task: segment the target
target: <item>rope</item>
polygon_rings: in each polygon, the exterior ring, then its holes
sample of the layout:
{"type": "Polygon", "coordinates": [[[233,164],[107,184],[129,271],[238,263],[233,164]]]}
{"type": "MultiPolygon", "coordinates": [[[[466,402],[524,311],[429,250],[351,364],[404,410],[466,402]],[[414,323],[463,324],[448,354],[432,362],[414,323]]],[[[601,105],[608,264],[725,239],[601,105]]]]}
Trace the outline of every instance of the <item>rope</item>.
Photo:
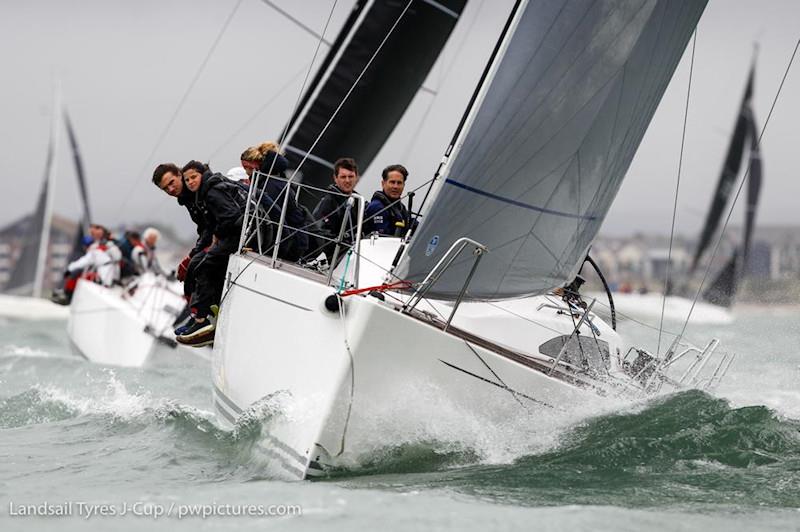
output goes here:
{"type": "Polygon", "coordinates": [[[376,291],[377,292],[384,292],[390,290],[395,290],[410,289],[413,285],[411,282],[403,280],[395,283],[387,283],[379,285],[343,291],[337,295],[341,297],[345,297],[358,294],[376,291]]]}
{"type": "Polygon", "coordinates": [[[669,243],[668,257],[666,268],[663,293],[656,356],[660,353],[666,298],[669,284],[671,257],[673,246],[679,192],[686,133],[692,80],[693,76],[693,69],[696,46],[697,32],[697,28],[695,28],[693,40],[688,85],[687,91],[679,159],[673,209],[671,228],[669,243]]]}
{"type": "Polygon", "coordinates": [[[243,1],[244,0],[238,0],[234,7],[228,16],[216,38],[203,61],[198,69],[167,124],[141,168],[135,177],[137,178],[126,194],[118,212],[122,215],[131,197],[141,181],[138,177],[146,171],[147,167],[164,140],[176,120],[178,115],[203,72],[213,54],[226,31],[230,23],[243,1]]]}
{"type": "MultiPolygon", "coordinates": [[[[684,334],[703,287],[710,271],[711,265],[716,255],[723,237],[726,228],[730,220],[736,203],[739,197],[744,184],[749,176],[751,165],[748,163],[747,169],[740,182],[733,200],[728,212],[721,231],[709,260],[699,287],[693,301],[686,319],[683,325],[681,332],[676,341],[681,339],[684,334]]],[[[778,89],[772,103],[770,110],[757,140],[759,145],[772,115],[772,114],[798,50],[800,46],[800,39],[798,39],[778,89]]]]}

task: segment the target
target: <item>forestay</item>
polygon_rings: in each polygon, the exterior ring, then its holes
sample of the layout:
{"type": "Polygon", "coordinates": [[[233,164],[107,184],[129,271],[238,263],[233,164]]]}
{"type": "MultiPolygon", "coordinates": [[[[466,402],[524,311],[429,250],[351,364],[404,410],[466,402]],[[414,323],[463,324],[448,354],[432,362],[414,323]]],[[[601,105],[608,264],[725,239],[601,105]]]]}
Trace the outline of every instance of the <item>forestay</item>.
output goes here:
{"type": "MultiPolygon", "coordinates": [[[[474,299],[496,299],[541,293],[570,281],[578,269],[613,200],[635,152],[705,6],[705,1],[677,2],[668,0],[590,1],[534,0],[520,5],[510,31],[457,142],[437,197],[397,272],[408,279],[417,281],[430,271],[455,240],[464,235],[487,246],[489,250],[472,279],[466,297],[474,299]]],[[[465,256],[454,262],[428,293],[434,297],[452,298],[460,291],[473,261],[465,256]]]]}

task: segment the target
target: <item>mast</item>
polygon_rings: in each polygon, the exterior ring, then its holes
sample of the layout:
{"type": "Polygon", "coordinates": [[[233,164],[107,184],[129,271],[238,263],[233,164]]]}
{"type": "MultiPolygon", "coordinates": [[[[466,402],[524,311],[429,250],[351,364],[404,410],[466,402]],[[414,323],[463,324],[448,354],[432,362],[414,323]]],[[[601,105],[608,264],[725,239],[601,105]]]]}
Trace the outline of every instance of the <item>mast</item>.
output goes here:
{"type": "Polygon", "coordinates": [[[52,217],[56,170],[57,166],[59,138],[61,105],[61,88],[59,79],[56,83],[54,96],[53,115],[51,126],[51,144],[52,150],[45,185],[46,193],[41,232],[39,236],[39,245],[32,292],[33,297],[41,297],[48,263],[48,255],[52,217]]]}

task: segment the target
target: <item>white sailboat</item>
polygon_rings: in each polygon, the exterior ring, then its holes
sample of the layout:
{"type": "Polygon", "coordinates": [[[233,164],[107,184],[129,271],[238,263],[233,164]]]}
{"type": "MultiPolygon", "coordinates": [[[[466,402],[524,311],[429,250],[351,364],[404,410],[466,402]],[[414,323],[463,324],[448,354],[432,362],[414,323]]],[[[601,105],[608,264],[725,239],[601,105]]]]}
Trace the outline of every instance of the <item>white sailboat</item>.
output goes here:
{"type": "MultiPolygon", "coordinates": [[[[437,409],[467,413],[478,431],[494,431],[510,422],[544,426],[543,420],[569,420],[592,405],[617,397],[637,397],[668,387],[716,385],[733,359],[717,351],[716,339],[699,348],[676,339],[663,355],[632,347],[592,311],[594,302],[550,292],[573,281],[706,3],[678,3],[662,0],[592,2],[516,2],[486,69],[435,178],[435,199],[411,240],[386,237],[360,238],[365,201],[355,193],[342,204],[346,212],[336,245],[340,263],[327,274],[280,260],[277,251],[244,250],[230,258],[212,361],[214,403],[222,424],[234,424],[241,415],[269,414],[261,444],[269,474],[294,479],[316,476],[373,450],[415,439],[440,439],[437,409]],[[352,228],[353,241],[341,238],[352,228]]],[[[276,229],[277,237],[303,228],[287,228],[283,218],[276,229]]],[[[303,183],[299,188],[324,192],[303,183]]]]}
{"type": "Polygon", "coordinates": [[[177,344],[174,338],[173,323],[185,305],[181,284],[150,272],[139,276],[127,286],[106,287],[87,280],[79,280],[70,305],[67,332],[74,351],[93,363],[129,367],[157,366],[188,363],[210,360],[210,348],[191,348],[177,344]]]}

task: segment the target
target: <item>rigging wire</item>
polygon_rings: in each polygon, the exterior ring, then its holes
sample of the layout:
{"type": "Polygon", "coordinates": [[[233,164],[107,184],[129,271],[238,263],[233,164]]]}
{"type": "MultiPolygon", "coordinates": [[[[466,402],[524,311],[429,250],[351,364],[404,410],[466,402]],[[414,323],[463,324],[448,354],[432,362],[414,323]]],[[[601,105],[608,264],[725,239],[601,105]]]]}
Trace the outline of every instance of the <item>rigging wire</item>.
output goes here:
{"type": "MultiPolygon", "coordinates": [[[[681,332],[676,341],[683,337],[692,314],[707,278],[710,271],[712,262],[716,255],[723,237],[726,228],[730,220],[736,203],[739,197],[743,187],[749,176],[751,166],[749,162],[747,169],[741,179],[735,195],[727,214],[726,218],[707,265],[702,279],[694,298],[686,319],[683,325],[681,332]]],[[[775,96],[757,141],[759,145],[769,122],[779,97],[800,45],[800,39],[798,39],[775,96]]]]}
{"type": "Polygon", "coordinates": [[[309,34],[316,38],[321,42],[331,47],[332,43],[324,38],[325,31],[321,34],[316,33],[314,30],[295,17],[276,5],[272,0],[262,0],[263,3],[269,6],[309,34]]]}
{"type": "Polygon", "coordinates": [[[666,299],[670,280],[670,274],[671,256],[673,247],[675,227],[683,158],[684,152],[690,98],[697,37],[697,28],[695,28],[693,40],[688,83],[682,133],[674,200],[672,218],[668,255],[665,275],[660,318],[658,339],[656,353],[657,356],[660,352],[666,299]]]}
{"type": "Polygon", "coordinates": [[[427,123],[431,116],[431,110],[437,99],[438,94],[449,75],[453,69],[475,25],[479,18],[480,13],[485,0],[481,0],[474,12],[474,15],[461,40],[454,50],[452,59],[446,67],[442,64],[435,89],[431,90],[423,86],[420,90],[428,93],[432,95],[426,107],[422,118],[419,122],[403,154],[402,160],[407,160],[419,141],[420,133],[427,123]]]}
{"type": "Polygon", "coordinates": [[[135,190],[139,185],[141,181],[139,178],[145,172],[153,157],[160,147],[176,120],[179,114],[202,74],[239,8],[244,0],[238,0],[223,24],[217,36],[182,97],[150,153],[147,157],[141,168],[135,176],[135,180],[125,196],[117,214],[121,215],[124,211],[135,190]]]}
{"type": "Polygon", "coordinates": [[[221,144],[212,152],[208,159],[209,162],[215,158],[219,153],[249,126],[268,108],[277,101],[280,96],[299,79],[303,72],[311,65],[304,65],[281,87],[256,111],[250,115],[248,119],[238,128],[221,144]]]}

